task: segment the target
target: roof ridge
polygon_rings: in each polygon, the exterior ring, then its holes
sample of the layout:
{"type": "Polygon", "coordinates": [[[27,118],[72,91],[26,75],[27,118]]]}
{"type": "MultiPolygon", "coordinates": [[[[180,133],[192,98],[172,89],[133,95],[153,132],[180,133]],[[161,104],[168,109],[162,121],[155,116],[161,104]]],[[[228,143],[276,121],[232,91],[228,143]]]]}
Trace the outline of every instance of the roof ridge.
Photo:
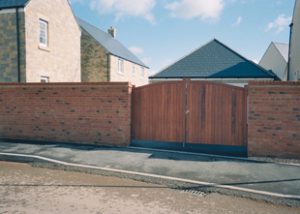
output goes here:
{"type": "Polygon", "coordinates": [[[272,43],[277,44],[290,45],[288,43],[280,42],[271,41],[273,42],[272,43]]]}
{"type": "MultiPolygon", "coordinates": [[[[240,75],[241,77],[252,76],[250,77],[257,75],[258,77],[275,79],[276,75],[271,71],[269,71],[238,53],[238,52],[234,50],[218,40],[219,39],[214,38],[200,47],[196,49],[189,54],[180,58],[180,59],[165,68],[156,74],[149,77],[152,79],[165,77],[166,78],[171,77],[171,76],[180,78],[189,76],[199,77],[200,74],[204,77],[209,77],[218,76],[216,71],[225,71],[229,68],[227,66],[225,70],[216,70],[218,69],[222,69],[223,64],[225,66],[229,65],[234,68],[241,63],[245,63],[248,67],[249,71],[245,70],[245,71],[242,70],[240,75]],[[218,62],[215,62],[212,57],[212,56],[216,55],[218,62]],[[201,67],[197,68],[192,64],[186,64],[189,63],[196,63],[196,65],[201,67]],[[204,61],[196,60],[198,56],[204,61]],[[254,73],[244,73],[246,72],[250,72],[252,69],[254,73]],[[226,56],[230,57],[228,61],[226,56]],[[210,68],[204,67],[210,65],[210,68]],[[234,59],[231,63],[230,59],[234,59]],[[181,72],[188,72],[185,74],[181,72]],[[239,63],[237,64],[231,64],[233,63],[239,63]],[[215,51],[218,50],[218,52],[215,51]]],[[[240,76],[238,71],[231,70],[231,72],[237,72],[237,74],[228,73],[229,76],[240,76]]]]}
{"type": "Polygon", "coordinates": [[[288,48],[288,53],[289,51],[289,47],[290,49],[289,44],[279,43],[272,42],[271,45],[272,43],[275,47],[275,48],[277,51],[285,61],[288,61],[288,57],[287,60],[284,54],[282,49],[277,46],[278,45],[286,45],[284,46],[288,48]]]}
{"type": "Polygon", "coordinates": [[[110,54],[128,61],[133,63],[144,67],[149,69],[149,67],[133,53],[124,45],[118,40],[114,38],[108,33],[92,24],[78,17],[76,17],[78,22],[82,29],[86,32],[92,37],[110,54]],[[112,49],[110,45],[109,45],[104,41],[100,39],[98,39],[102,37],[110,43],[113,44],[118,47],[119,51],[116,49],[112,49]],[[100,36],[99,38],[96,34],[97,34],[101,35],[100,36]],[[90,28],[92,29],[87,29],[90,28]]]}
{"type": "Polygon", "coordinates": [[[75,15],[76,19],[78,19],[83,22],[96,29],[101,31],[106,34],[109,35],[108,33],[95,25],[90,23],[83,19],[77,16],[76,17],[75,15]]]}
{"type": "Polygon", "coordinates": [[[215,40],[217,39],[214,39],[216,38],[212,39],[208,42],[203,45],[202,45],[199,47],[191,51],[187,54],[181,57],[174,62],[168,65],[163,68],[158,72],[157,73],[150,76],[149,77],[149,78],[154,77],[154,76],[159,74],[165,70],[179,62],[188,56],[196,52],[202,48],[206,46],[215,40]]]}
{"type": "Polygon", "coordinates": [[[219,44],[223,46],[227,49],[235,54],[244,60],[252,64],[264,72],[268,74],[274,76],[272,77],[276,77],[276,76],[271,70],[267,70],[258,64],[254,62],[253,61],[248,59],[236,51],[229,47],[223,43],[216,39],[214,40],[219,43],[219,44]]]}

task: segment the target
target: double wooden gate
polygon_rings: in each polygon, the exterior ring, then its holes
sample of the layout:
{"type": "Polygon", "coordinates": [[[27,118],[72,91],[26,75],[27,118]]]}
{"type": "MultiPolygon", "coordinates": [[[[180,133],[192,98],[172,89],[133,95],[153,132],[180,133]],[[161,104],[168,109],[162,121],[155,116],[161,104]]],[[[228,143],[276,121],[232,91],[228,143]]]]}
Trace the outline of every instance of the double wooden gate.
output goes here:
{"type": "Polygon", "coordinates": [[[135,141],[149,141],[153,143],[160,142],[191,144],[220,145],[231,146],[246,146],[247,142],[246,103],[246,89],[238,87],[210,82],[183,80],[185,81],[176,81],[153,84],[133,89],[132,114],[132,139],[135,141]]]}

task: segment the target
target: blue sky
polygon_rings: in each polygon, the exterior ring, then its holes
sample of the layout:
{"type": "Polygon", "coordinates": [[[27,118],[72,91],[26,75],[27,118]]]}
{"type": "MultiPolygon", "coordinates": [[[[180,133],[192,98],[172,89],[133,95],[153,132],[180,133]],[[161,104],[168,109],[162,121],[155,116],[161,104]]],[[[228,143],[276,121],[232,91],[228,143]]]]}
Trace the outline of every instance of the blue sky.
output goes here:
{"type": "Polygon", "coordinates": [[[72,6],[74,11],[77,16],[106,31],[111,26],[117,27],[117,39],[132,51],[151,68],[150,74],[155,73],[213,39],[216,38],[249,59],[257,61],[261,58],[271,41],[288,43],[289,37],[289,25],[293,12],[294,0],[72,0],[72,6]]]}

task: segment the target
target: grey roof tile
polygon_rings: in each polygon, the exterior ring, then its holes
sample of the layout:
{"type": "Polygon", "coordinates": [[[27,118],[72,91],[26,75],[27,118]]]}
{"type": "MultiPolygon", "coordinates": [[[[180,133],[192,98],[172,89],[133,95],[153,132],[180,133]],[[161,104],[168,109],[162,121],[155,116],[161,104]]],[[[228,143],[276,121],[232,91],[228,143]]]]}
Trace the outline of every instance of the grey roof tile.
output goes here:
{"type": "Polygon", "coordinates": [[[273,42],[275,46],[286,61],[287,63],[288,59],[289,49],[289,45],[285,43],[281,43],[273,42]]]}
{"type": "Polygon", "coordinates": [[[132,53],[123,45],[117,40],[115,39],[109,34],[90,24],[86,22],[79,18],[77,18],[78,23],[81,27],[84,30],[88,33],[96,40],[111,54],[124,59],[132,62],[142,66],[148,68],[145,64],[132,53]]]}
{"type": "Polygon", "coordinates": [[[176,62],[168,67],[157,74],[150,77],[150,79],[169,78],[277,78],[272,71],[268,71],[251,61],[245,58],[222,43],[215,39],[210,42],[195,51],[189,55],[176,62]]]}
{"type": "Polygon", "coordinates": [[[13,8],[18,7],[22,7],[26,6],[26,5],[29,0],[0,0],[0,9],[13,8]]]}

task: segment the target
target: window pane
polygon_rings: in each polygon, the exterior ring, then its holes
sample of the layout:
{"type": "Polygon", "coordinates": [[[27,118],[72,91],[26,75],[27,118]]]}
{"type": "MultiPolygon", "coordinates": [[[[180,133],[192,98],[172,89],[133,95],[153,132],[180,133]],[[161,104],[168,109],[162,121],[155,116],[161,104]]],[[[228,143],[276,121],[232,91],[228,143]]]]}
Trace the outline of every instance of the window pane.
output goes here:
{"type": "Polygon", "coordinates": [[[47,46],[48,44],[48,22],[40,19],[39,22],[39,41],[41,45],[43,45],[47,46]]]}
{"type": "Polygon", "coordinates": [[[124,61],[122,59],[118,59],[118,71],[121,75],[124,71],[124,61]]]}

